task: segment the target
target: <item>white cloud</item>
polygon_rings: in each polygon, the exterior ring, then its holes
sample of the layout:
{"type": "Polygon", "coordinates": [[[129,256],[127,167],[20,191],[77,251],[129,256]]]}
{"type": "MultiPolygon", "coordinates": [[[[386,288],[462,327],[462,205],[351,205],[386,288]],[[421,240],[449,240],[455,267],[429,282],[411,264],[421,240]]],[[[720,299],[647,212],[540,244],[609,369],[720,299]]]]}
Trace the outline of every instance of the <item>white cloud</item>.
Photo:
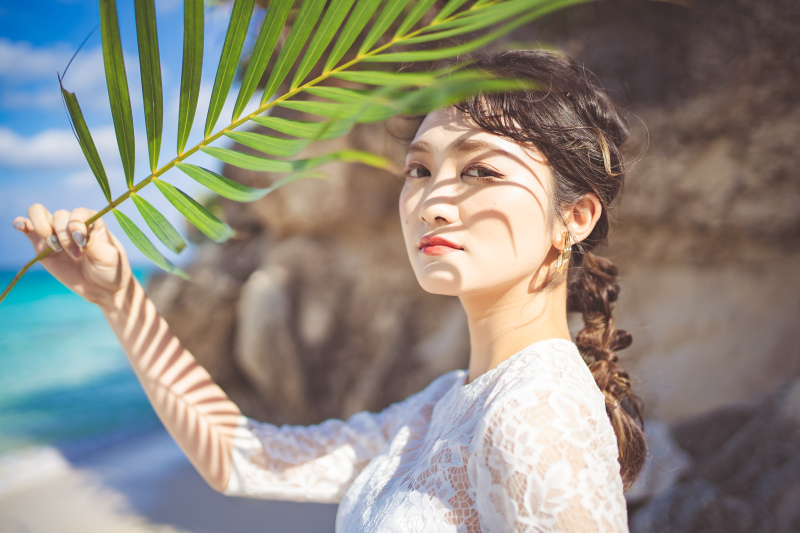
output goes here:
{"type": "MultiPolygon", "coordinates": [[[[102,49],[99,47],[89,49],[84,48],[75,56],[66,73],[63,80],[65,87],[71,92],[76,92],[101,88],[105,89],[105,73],[103,63],[102,49]]],[[[126,71],[130,77],[131,66],[138,66],[138,57],[124,54],[124,59],[126,67],[126,71]]],[[[65,62],[60,68],[58,72],[62,72],[67,65],[65,62]]]]}
{"type": "MultiPolygon", "coordinates": [[[[75,51],[74,47],[63,43],[38,47],[26,42],[18,42],[0,37],[0,80],[5,88],[0,94],[0,106],[5,109],[14,110],[26,109],[53,110],[62,108],[57,72],[63,73],[75,51]]],[[[86,110],[109,110],[101,46],[82,49],[72,61],[63,81],[66,89],[76,94],[82,108],[86,110]]],[[[133,110],[141,108],[140,77],[138,65],[138,56],[125,53],[124,57],[133,110]]]]}
{"type": "Polygon", "coordinates": [[[12,110],[27,109],[54,110],[62,106],[61,96],[57,89],[55,87],[47,89],[27,90],[18,89],[12,90],[0,94],[0,106],[5,109],[12,110]]]}
{"type": "Polygon", "coordinates": [[[97,187],[97,182],[95,176],[90,170],[85,170],[83,171],[78,171],[68,175],[64,178],[63,183],[66,188],[77,191],[97,187]]]}
{"type": "Polygon", "coordinates": [[[0,38],[0,77],[5,78],[7,82],[21,82],[54,77],[57,71],[63,70],[70,58],[72,53],[66,44],[60,43],[47,47],[36,47],[26,42],[15,42],[5,38],[0,38]]]}
{"type": "MultiPolygon", "coordinates": [[[[9,128],[0,127],[0,166],[32,170],[41,169],[59,169],[80,167],[87,164],[78,143],[71,130],[57,129],[52,129],[41,132],[29,137],[21,136],[9,128]]],[[[112,152],[117,149],[113,127],[107,126],[95,129],[93,137],[100,154],[112,152]]]]}

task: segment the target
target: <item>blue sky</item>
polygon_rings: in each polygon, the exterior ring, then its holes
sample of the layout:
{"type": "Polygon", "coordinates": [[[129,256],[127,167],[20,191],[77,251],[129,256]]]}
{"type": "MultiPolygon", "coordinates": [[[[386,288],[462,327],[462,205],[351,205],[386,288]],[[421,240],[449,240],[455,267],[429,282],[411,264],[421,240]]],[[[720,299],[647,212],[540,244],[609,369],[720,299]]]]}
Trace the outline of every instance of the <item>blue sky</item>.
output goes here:
{"type": "MultiPolygon", "coordinates": [[[[98,209],[105,205],[105,201],[73,135],[61,99],[56,72],[63,72],[70,58],[83,40],[98,24],[97,0],[41,0],[37,2],[5,2],[0,7],[0,268],[10,270],[20,268],[32,255],[29,242],[10,225],[14,217],[25,214],[29,205],[38,201],[52,211],[83,206],[98,209]]],[[[64,80],[65,87],[76,94],[111,182],[112,193],[115,197],[125,189],[105,85],[99,29],[89,39],[70,67],[64,80]]],[[[181,0],[156,0],[164,92],[164,129],[160,160],[162,165],[174,157],[182,49],[183,19],[181,0]]],[[[118,0],[118,10],[137,137],[136,156],[136,182],[149,175],[132,0],[118,0]]],[[[229,6],[207,7],[205,35],[206,45],[200,101],[188,147],[199,141],[219,53],[227,28],[229,6]]],[[[182,217],[149,186],[142,193],[183,231],[182,217]]],[[[166,178],[190,194],[202,193],[202,189],[177,171],[171,171],[166,178]]],[[[126,245],[133,263],[148,263],[128,241],[108,215],[105,220],[126,245]]],[[[215,161],[202,155],[192,158],[192,162],[216,170],[221,166],[215,161]]],[[[122,210],[145,227],[132,205],[123,204],[122,210]]],[[[233,103],[229,100],[220,120],[229,118],[233,103]]],[[[185,250],[179,258],[165,254],[180,263],[192,255],[185,250]]]]}

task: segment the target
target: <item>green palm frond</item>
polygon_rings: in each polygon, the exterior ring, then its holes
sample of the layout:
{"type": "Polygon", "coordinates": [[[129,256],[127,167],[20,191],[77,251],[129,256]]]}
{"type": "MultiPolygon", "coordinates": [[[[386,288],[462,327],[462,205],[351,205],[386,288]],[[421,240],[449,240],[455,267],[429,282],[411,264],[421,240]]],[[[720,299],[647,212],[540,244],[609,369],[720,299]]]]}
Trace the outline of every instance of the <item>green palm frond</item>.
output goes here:
{"type": "MultiPolygon", "coordinates": [[[[291,159],[315,141],[343,136],[358,123],[378,122],[399,114],[424,114],[478,92],[512,90],[521,86],[521,82],[494,78],[460,65],[420,73],[406,67],[457,58],[487,45],[516,28],[550,12],[589,0],[451,0],[432,13],[435,0],[272,0],[245,69],[231,118],[219,126],[224,105],[230,95],[256,0],[234,0],[203,129],[205,138],[190,149],[186,146],[196,115],[202,68],[204,23],[203,0],[184,0],[184,37],[175,157],[159,167],[163,120],[163,95],[154,0],[134,0],[137,40],[150,174],[135,183],[135,141],[129,86],[126,76],[115,0],[99,0],[104,65],[113,122],[127,190],[112,201],[108,179],[75,95],[60,86],[73,131],[108,203],[89,222],[112,212],[131,241],[143,254],[165,271],[186,275],[164,257],[139,226],[118,209],[129,197],[155,238],[176,254],[186,246],[184,240],[163,215],[137,193],[151,183],[194,226],[215,241],[224,242],[234,231],[183,191],[163,179],[173,166],[214,193],[238,201],[252,201],[293,180],[321,176],[313,170],[330,161],[356,162],[380,168],[391,166],[382,157],[354,150],[339,151],[312,158],[291,159]],[[239,168],[287,174],[267,189],[250,188],[186,161],[199,151],[239,168]],[[268,116],[269,110],[277,106],[319,117],[317,121],[302,121],[268,116]],[[257,151],[255,156],[216,145],[227,138],[257,151]],[[365,90],[327,86],[325,81],[337,79],[361,84],[365,90]],[[264,81],[257,109],[244,112],[264,81]],[[238,131],[244,126],[259,124],[272,133],[238,131]],[[288,26],[289,30],[282,47],[276,46],[288,26]]],[[[0,302],[29,267],[50,253],[48,248],[25,266],[0,296],[0,302]]]]}

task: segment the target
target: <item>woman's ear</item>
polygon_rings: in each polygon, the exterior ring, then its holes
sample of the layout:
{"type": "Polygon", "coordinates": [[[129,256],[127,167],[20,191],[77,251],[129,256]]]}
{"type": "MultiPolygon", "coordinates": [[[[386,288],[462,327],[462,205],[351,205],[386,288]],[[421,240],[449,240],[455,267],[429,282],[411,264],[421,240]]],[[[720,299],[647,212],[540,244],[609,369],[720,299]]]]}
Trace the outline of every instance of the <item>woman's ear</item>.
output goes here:
{"type": "MultiPolygon", "coordinates": [[[[563,220],[569,230],[572,237],[575,243],[582,241],[590,235],[601,215],[603,207],[597,196],[593,193],[588,193],[579,200],[563,212],[563,220]]],[[[554,241],[554,245],[560,249],[562,247],[560,234],[554,241]],[[559,241],[556,245],[556,240],[559,241]]]]}

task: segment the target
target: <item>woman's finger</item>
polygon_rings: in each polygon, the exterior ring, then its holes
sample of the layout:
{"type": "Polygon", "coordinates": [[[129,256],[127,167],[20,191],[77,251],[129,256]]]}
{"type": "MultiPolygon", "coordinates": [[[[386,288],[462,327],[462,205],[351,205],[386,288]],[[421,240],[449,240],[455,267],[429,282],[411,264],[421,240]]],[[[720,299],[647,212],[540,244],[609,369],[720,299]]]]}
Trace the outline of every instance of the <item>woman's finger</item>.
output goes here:
{"type": "Polygon", "coordinates": [[[87,227],[86,221],[98,212],[96,211],[81,207],[73,210],[70,214],[68,226],[68,230],[75,245],[82,249],[91,264],[103,267],[115,267],[119,262],[119,253],[109,237],[110,235],[102,219],[98,219],[87,227]]]}
{"type": "Polygon", "coordinates": [[[26,233],[33,230],[32,223],[26,218],[21,216],[17,216],[13,221],[13,225],[19,232],[26,233]]]}
{"type": "Polygon", "coordinates": [[[48,210],[41,204],[33,204],[28,211],[29,218],[33,226],[34,232],[52,248],[57,252],[61,251],[62,249],[55,236],[53,227],[51,222],[52,216],[48,210]]]}
{"type": "Polygon", "coordinates": [[[34,230],[32,222],[28,219],[19,215],[14,221],[14,227],[23,233],[29,240],[33,246],[34,250],[37,255],[48,248],[44,241],[34,230]]]}
{"type": "Polygon", "coordinates": [[[70,216],[70,212],[66,210],[57,210],[53,215],[52,220],[52,224],[59,244],[72,258],[77,259],[80,257],[80,252],[70,237],[67,226],[70,216]]]}
{"type": "Polygon", "coordinates": [[[86,229],[88,233],[87,238],[87,244],[103,243],[107,244],[111,244],[107,227],[102,219],[98,219],[86,229]]]}
{"type": "Polygon", "coordinates": [[[87,243],[84,248],[85,253],[90,261],[97,266],[104,267],[112,267],[116,268],[120,261],[120,254],[117,248],[113,243],[110,233],[101,218],[92,223],[92,227],[88,231],[87,243]]]}
{"type": "Polygon", "coordinates": [[[70,215],[70,219],[68,225],[68,229],[73,241],[79,248],[83,248],[87,244],[89,230],[84,222],[97,212],[96,211],[81,207],[73,210],[70,215]]]}

